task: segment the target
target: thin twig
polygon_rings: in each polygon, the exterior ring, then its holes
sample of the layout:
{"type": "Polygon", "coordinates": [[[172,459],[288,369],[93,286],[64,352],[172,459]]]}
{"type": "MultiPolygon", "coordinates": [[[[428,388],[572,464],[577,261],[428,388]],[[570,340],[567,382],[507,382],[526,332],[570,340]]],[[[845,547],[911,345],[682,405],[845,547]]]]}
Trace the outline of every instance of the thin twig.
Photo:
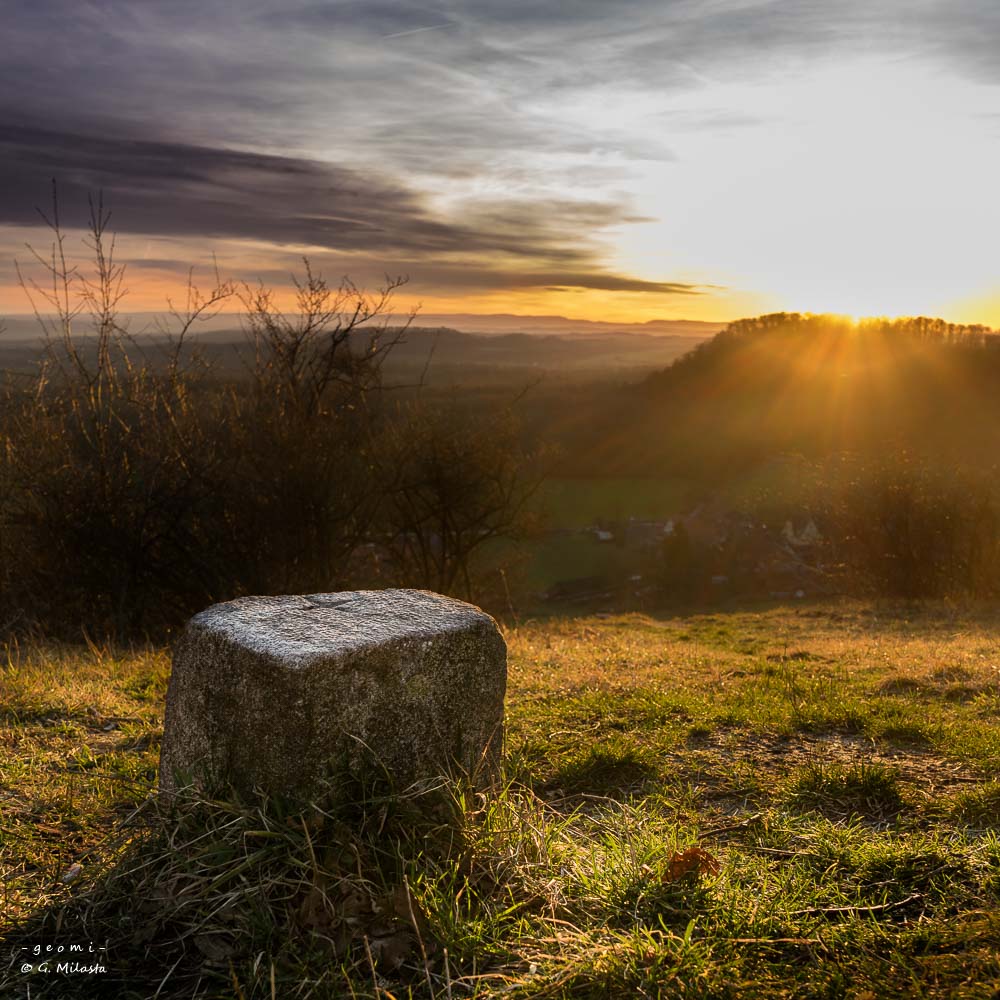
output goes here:
{"type": "Polygon", "coordinates": [[[702,832],[702,837],[718,836],[722,834],[744,829],[762,819],[762,813],[756,813],[737,823],[727,826],[708,829],[702,832]]]}
{"type": "Polygon", "coordinates": [[[777,945],[784,944],[804,946],[817,945],[822,945],[823,941],[819,938],[787,937],[780,938],[732,938],[726,939],[727,943],[734,944],[767,945],[777,945]]]}
{"type": "Polygon", "coordinates": [[[782,849],[770,848],[758,845],[741,844],[738,849],[774,855],[780,857],[794,858],[797,857],[819,857],[815,853],[807,851],[797,851],[782,849]]]}
{"type": "Polygon", "coordinates": [[[433,996],[434,991],[428,957],[418,922],[414,911],[412,893],[409,885],[408,878],[404,876],[404,886],[411,923],[415,932],[420,950],[423,963],[426,980],[428,987],[430,996],[433,996]]]}
{"type": "Polygon", "coordinates": [[[789,912],[786,916],[847,916],[880,913],[900,908],[923,898],[922,893],[914,893],[904,899],[895,902],[864,906],[827,907],[810,908],[789,912]]]}
{"type": "Polygon", "coordinates": [[[369,967],[371,974],[376,998],[383,992],[379,984],[379,979],[377,974],[373,957],[370,946],[368,935],[363,935],[363,942],[369,967]]]}

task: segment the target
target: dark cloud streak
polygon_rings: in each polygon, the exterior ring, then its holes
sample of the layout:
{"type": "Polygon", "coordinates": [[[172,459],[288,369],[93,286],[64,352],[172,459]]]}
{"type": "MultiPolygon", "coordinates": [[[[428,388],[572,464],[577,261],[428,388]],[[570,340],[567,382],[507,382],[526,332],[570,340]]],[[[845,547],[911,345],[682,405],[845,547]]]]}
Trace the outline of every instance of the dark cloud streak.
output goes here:
{"type": "Polygon", "coordinates": [[[69,226],[81,227],[88,196],[101,192],[114,213],[112,226],[122,232],[201,239],[244,239],[400,260],[435,261],[437,272],[455,268],[453,258],[468,258],[479,286],[510,287],[557,285],[677,294],[696,291],[692,285],[649,282],[605,272],[590,235],[601,228],[640,219],[615,204],[572,200],[483,202],[465,205],[461,223],[442,218],[429,211],[416,193],[396,183],[346,168],[301,158],[283,157],[184,144],[83,136],[15,126],[0,129],[0,224],[32,226],[49,203],[51,177],[58,182],[61,203],[77,214],[63,216],[69,226]]]}

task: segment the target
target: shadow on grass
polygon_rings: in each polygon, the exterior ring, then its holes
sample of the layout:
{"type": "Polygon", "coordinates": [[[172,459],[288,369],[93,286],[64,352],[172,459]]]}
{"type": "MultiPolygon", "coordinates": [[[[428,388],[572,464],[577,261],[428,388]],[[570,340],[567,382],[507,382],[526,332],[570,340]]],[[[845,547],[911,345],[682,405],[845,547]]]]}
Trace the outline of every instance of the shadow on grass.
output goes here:
{"type": "Polygon", "coordinates": [[[884,728],[879,735],[882,739],[895,746],[907,749],[926,749],[933,746],[934,741],[919,724],[896,724],[884,728]]]}
{"type": "Polygon", "coordinates": [[[594,746],[565,763],[540,786],[539,791],[550,794],[562,794],[568,797],[588,794],[613,799],[627,798],[642,791],[643,787],[658,777],[658,770],[645,757],[642,752],[634,747],[594,746]]]}
{"type": "Polygon", "coordinates": [[[422,856],[446,858],[461,850],[461,828],[453,822],[458,804],[444,787],[397,795],[378,793],[377,789],[333,788],[330,796],[304,806],[271,798],[211,800],[178,794],[173,802],[149,799],[108,847],[106,864],[62,891],[3,936],[11,964],[0,972],[0,996],[100,1000],[111,997],[131,1000],[229,997],[250,998],[295,995],[305,982],[322,985],[316,995],[338,995],[353,976],[355,984],[373,981],[374,974],[393,976],[403,987],[423,976],[424,954],[436,951],[425,918],[406,881],[405,859],[422,856]],[[85,971],[98,963],[104,971],[85,971]]]}

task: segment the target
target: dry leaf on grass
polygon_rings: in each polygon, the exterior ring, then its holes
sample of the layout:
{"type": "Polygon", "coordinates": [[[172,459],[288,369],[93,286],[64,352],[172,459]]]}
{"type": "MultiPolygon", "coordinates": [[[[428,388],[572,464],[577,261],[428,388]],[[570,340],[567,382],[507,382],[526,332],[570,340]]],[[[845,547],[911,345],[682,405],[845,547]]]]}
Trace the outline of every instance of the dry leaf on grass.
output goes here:
{"type": "Polygon", "coordinates": [[[673,854],[669,862],[666,870],[661,877],[663,882],[673,882],[692,875],[695,879],[704,875],[717,875],[720,870],[720,865],[716,858],[708,852],[699,847],[695,846],[673,854]]]}
{"type": "Polygon", "coordinates": [[[205,957],[206,961],[212,964],[224,964],[237,952],[234,942],[228,936],[205,933],[194,936],[193,942],[198,950],[205,957]]]}
{"type": "Polygon", "coordinates": [[[397,971],[416,951],[417,942],[413,934],[407,928],[392,934],[380,937],[373,937],[370,941],[371,952],[379,968],[385,971],[397,971]]]}
{"type": "Polygon", "coordinates": [[[345,881],[332,889],[316,883],[305,893],[296,912],[296,921],[300,927],[329,941],[338,957],[344,957],[353,945],[367,938],[373,957],[385,971],[395,971],[419,951],[429,955],[435,952],[436,944],[430,932],[430,925],[418,902],[406,886],[399,886],[382,898],[374,900],[357,886],[345,881]]]}

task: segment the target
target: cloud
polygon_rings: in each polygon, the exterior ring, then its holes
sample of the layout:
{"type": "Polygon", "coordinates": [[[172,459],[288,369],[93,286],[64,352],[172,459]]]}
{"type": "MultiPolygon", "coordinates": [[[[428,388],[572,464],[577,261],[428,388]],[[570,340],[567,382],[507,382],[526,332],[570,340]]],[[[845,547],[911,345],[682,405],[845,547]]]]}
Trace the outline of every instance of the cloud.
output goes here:
{"type": "Polygon", "coordinates": [[[458,283],[464,267],[480,287],[522,287],[554,284],[606,289],[616,288],[669,294],[695,291],[692,286],[635,279],[606,272],[593,234],[610,226],[643,220],[617,203],[566,199],[463,202],[458,220],[431,211],[419,194],[390,179],[300,157],[284,157],[185,144],[84,136],[9,125],[0,130],[0,224],[26,227],[38,222],[38,210],[48,210],[51,177],[57,180],[64,225],[82,228],[87,197],[100,191],[113,214],[112,227],[120,232],[209,240],[239,240],[324,251],[416,266],[458,283]]]}
{"type": "Polygon", "coordinates": [[[9,0],[4,9],[4,55],[0,68],[0,221],[29,226],[48,199],[47,178],[57,173],[68,207],[96,188],[104,188],[119,226],[134,232],[324,248],[331,254],[402,268],[462,285],[545,280],[545,287],[638,287],[660,295],[690,291],[692,286],[634,279],[606,265],[602,241],[613,229],[636,225],[645,212],[622,195],[639,175],[664,177],[708,134],[750,133],[761,121],[744,85],[764,77],[794,84],[797,77],[818,64],[857,56],[912,60],[920,66],[1000,85],[1000,4],[993,0],[575,0],[571,5],[522,0],[208,0],[178,0],[157,4],[120,0],[9,0]]]}
{"type": "MultiPolygon", "coordinates": [[[[946,64],[950,70],[1000,81],[1000,6],[993,0],[780,0],[577,0],[570,6],[526,0],[291,0],[277,9],[270,0],[175,0],[168,4],[137,4],[128,0],[14,0],[5,21],[5,58],[0,65],[0,118],[26,125],[274,152],[290,150],[315,158],[442,177],[510,171],[512,163],[528,163],[551,184],[593,152],[619,150],[626,159],[669,159],[671,140],[607,114],[597,122],[587,121],[586,107],[608,99],[621,107],[703,87],[713,81],[739,82],[761,73],[778,73],[838,55],[876,52],[946,64]],[[563,112],[583,105],[582,121],[563,112]]],[[[716,128],[747,109],[717,109],[716,128]]]]}

